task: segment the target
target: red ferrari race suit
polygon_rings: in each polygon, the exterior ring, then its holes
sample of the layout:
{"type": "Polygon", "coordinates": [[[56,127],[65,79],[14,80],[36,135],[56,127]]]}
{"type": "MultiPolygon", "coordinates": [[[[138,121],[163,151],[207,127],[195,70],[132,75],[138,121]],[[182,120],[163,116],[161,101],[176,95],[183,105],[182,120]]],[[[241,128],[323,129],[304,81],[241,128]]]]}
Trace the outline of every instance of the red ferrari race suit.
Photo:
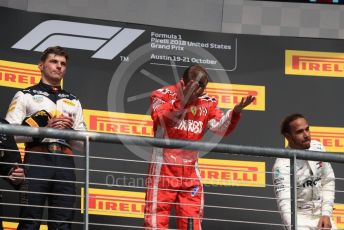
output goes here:
{"type": "MultiPolygon", "coordinates": [[[[201,221],[203,214],[203,188],[197,163],[198,155],[197,151],[178,149],[167,149],[155,148],[152,157],[149,167],[149,173],[146,179],[146,201],[144,226],[148,229],[168,229],[170,212],[172,207],[175,206],[178,229],[186,229],[189,217],[193,219],[194,229],[201,229],[201,221]]],[[[198,141],[202,139],[207,129],[221,136],[229,134],[236,126],[240,118],[240,113],[236,113],[232,110],[229,110],[225,113],[217,107],[217,100],[207,95],[202,96],[182,108],[178,93],[181,88],[180,82],[175,85],[164,87],[153,92],[151,96],[151,114],[154,124],[154,133],[155,137],[160,137],[193,141],[198,141]]]]}

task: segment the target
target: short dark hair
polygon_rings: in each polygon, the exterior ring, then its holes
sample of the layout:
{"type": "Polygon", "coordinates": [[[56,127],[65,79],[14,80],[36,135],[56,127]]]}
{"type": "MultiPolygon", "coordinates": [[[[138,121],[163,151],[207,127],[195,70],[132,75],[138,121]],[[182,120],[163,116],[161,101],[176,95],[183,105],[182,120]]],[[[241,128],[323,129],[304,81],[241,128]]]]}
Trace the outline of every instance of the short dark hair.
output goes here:
{"type": "Polygon", "coordinates": [[[66,59],[67,62],[69,60],[69,56],[68,54],[62,47],[58,46],[54,46],[52,47],[48,47],[42,54],[40,60],[42,62],[44,62],[47,58],[49,54],[53,54],[61,56],[64,56],[66,59]]]}
{"type": "Polygon", "coordinates": [[[296,113],[289,115],[284,118],[281,123],[280,130],[281,134],[284,135],[290,132],[290,123],[297,119],[302,118],[303,118],[305,119],[304,115],[303,115],[299,113],[296,113]]]}
{"type": "Polygon", "coordinates": [[[196,64],[189,66],[184,72],[182,78],[185,79],[189,77],[191,75],[195,74],[197,72],[202,72],[207,78],[208,80],[208,74],[205,68],[200,65],[196,64]]]}

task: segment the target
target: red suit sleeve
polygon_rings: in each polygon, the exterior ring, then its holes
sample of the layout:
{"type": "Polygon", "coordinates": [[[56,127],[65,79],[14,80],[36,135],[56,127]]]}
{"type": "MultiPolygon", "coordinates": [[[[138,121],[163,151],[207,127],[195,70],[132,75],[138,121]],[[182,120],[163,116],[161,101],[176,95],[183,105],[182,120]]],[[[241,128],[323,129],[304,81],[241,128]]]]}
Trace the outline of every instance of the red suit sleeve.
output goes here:
{"type": "Polygon", "coordinates": [[[151,116],[153,120],[155,126],[158,125],[165,126],[165,125],[170,127],[175,125],[176,122],[182,117],[185,112],[185,110],[181,107],[181,103],[177,96],[175,92],[173,92],[166,88],[163,88],[152,92],[151,97],[151,116]]]}
{"type": "Polygon", "coordinates": [[[209,113],[208,128],[213,132],[218,135],[225,136],[225,135],[229,135],[236,127],[240,119],[240,113],[237,113],[232,110],[229,110],[224,113],[224,112],[217,107],[217,101],[213,101],[209,113]]]}

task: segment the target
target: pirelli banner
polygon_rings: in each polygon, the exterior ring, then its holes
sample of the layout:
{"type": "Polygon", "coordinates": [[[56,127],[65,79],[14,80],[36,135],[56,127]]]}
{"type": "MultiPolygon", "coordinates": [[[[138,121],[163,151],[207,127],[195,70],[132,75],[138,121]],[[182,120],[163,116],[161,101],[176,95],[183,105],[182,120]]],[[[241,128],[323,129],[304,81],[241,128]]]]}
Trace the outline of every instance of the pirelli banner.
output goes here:
{"type": "MultiPolygon", "coordinates": [[[[153,123],[150,116],[149,97],[153,90],[178,82],[185,69],[190,65],[199,64],[207,68],[210,78],[206,93],[217,100],[219,109],[229,110],[245,96],[252,95],[257,99],[242,114],[239,125],[230,136],[222,138],[207,132],[203,141],[251,146],[259,146],[283,148],[285,144],[284,138],[279,134],[279,123],[285,115],[296,112],[304,114],[309,119],[314,139],[322,142],[327,151],[344,153],[344,111],[343,102],[344,50],[343,41],[337,40],[230,34],[187,30],[81,18],[25,12],[0,7],[0,23],[2,30],[0,34],[0,83],[1,93],[0,109],[2,117],[16,105],[9,102],[18,90],[34,85],[40,81],[40,72],[37,66],[42,51],[49,46],[58,45],[65,47],[70,55],[63,87],[78,97],[84,109],[85,122],[89,131],[103,133],[153,137],[153,123]]],[[[210,152],[200,152],[199,169],[204,186],[205,202],[203,229],[257,229],[266,230],[281,229],[278,225],[251,224],[256,222],[281,224],[277,210],[271,178],[271,171],[275,159],[210,152]],[[255,214],[256,209],[267,210],[255,214]],[[220,219],[235,221],[212,221],[220,219]]],[[[145,177],[148,172],[148,163],[153,148],[121,144],[91,143],[91,164],[89,200],[90,222],[104,224],[90,227],[97,230],[109,225],[118,230],[128,225],[142,226],[144,205],[145,177]]],[[[18,205],[5,205],[3,215],[9,217],[4,225],[6,229],[16,229],[19,210],[18,205]]],[[[343,208],[344,198],[342,193],[337,193],[334,219],[338,226],[343,226],[343,208]]],[[[84,197],[75,202],[75,222],[83,221],[84,197]]],[[[3,196],[3,202],[19,203],[18,193],[5,192],[3,196]]],[[[337,177],[344,178],[343,165],[332,164],[337,177]]],[[[76,157],[76,167],[84,168],[84,161],[76,157]]],[[[84,174],[79,169],[76,181],[84,181],[84,174]]],[[[77,184],[78,195],[84,195],[83,186],[77,184]]],[[[193,125],[180,127],[193,132],[193,125]]],[[[343,185],[336,183],[336,190],[343,191],[343,185]]],[[[79,224],[73,224],[73,229],[83,229],[79,224]]],[[[7,183],[2,182],[1,186],[10,191],[7,183]]],[[[173,220],[169,228],[177,228],[173,220]]],[[[24,156],[23,146],[19,147],[24,156]]]]}

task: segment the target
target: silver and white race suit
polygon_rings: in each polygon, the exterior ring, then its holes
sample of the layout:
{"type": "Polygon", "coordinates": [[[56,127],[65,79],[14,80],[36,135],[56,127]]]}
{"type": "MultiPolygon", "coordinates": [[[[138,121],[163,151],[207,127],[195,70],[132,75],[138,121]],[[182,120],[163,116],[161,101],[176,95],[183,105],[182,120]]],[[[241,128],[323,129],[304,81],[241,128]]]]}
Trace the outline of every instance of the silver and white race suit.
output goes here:
{"type": "MultiPolygon", "coordinates": [[[[332,217],[333,206],[335,195],[335,176],[330,163],[326,162],[318,161],[296,160],[296,166],[297,200],[297,222],[298,230],[310,230],[316,229],[320,216],[327,216],[332,217]]],[[[278,158],[273,167],[273,180],[275,192],[277,199],[277,205],[281,213],[283,224],[286,224],[286,229],[290,229],[291,221],[290,179],[290,159],[278,158]]],[[[311,147],[307,150],[316,151],[325,151],[323,145],[317,141],[311,141],[311,147]]],[[[336,229],[335,225],[331,218],[332,225],[332,229],[336,229]]]]}

